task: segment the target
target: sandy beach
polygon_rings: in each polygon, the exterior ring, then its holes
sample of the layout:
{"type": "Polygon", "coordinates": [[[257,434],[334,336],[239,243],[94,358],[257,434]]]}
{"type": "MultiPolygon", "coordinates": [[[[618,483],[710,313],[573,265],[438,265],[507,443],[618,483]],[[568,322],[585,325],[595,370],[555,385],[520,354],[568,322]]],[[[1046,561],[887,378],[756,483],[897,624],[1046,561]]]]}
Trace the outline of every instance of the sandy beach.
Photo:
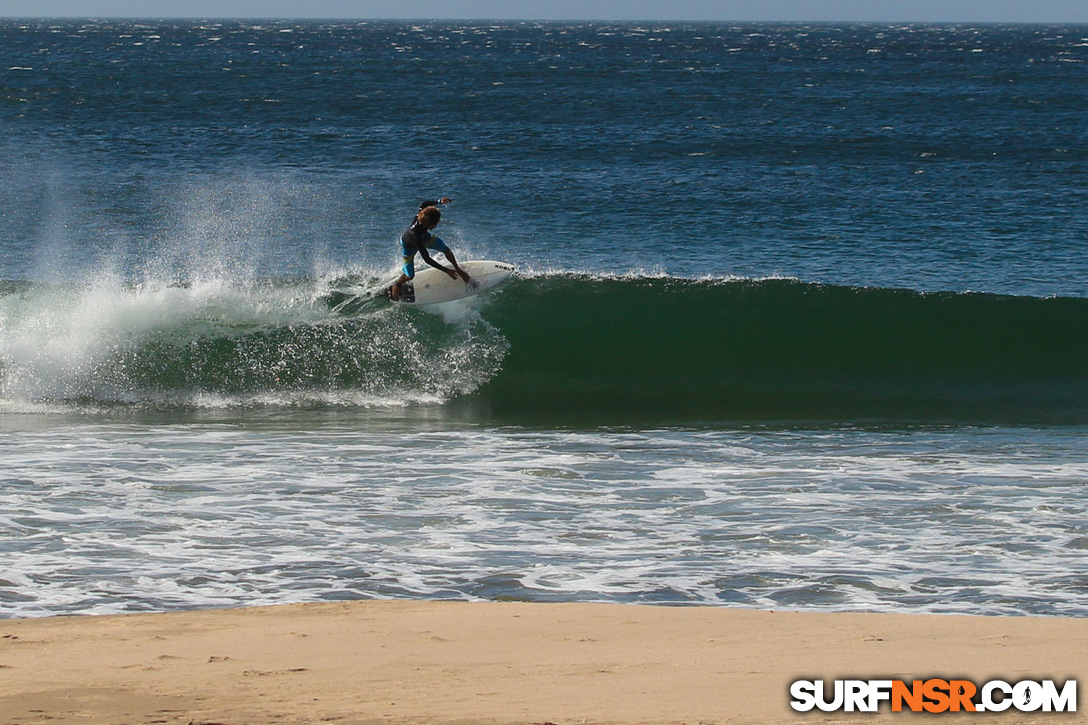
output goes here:
{"type": "MultiPolygon", "coordinates": [[[[1088,671],[1088,621],[1072,619],[775,612],[720,608],[618,605],[370,601],[160,614],[0,620],[0,723],[259,723],[703,723],[860,722],[919,717],[911,713],[852,713],[794,712],[790,707],[789,684],[798,679],[957,677],[974,681],[1075,678],[1088,671]]],[[[1077,721],[1079,715],[1012,712],[998,716],[1003,723],[1077,721]]],[[[944,713],[944,721],[987,720],[991,715],[944,713]]]]}

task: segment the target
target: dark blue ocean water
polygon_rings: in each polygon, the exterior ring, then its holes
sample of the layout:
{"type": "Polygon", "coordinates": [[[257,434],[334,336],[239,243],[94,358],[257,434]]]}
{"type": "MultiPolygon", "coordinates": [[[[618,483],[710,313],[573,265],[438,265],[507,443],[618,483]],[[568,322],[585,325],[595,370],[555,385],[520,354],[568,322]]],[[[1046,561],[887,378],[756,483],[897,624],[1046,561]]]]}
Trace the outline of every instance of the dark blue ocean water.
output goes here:
{"type": "Polygon", "coordinates": [[[57,21],[0,21],[0,617],[377,596],[590,599],[812,608],[1083,614],[1086,610],[1084,494],[1088,471],[1088,26],[57,21]],[[514,261],[522,274],[485,299],[426,312],[366,301],[399,267],[398,237],[422,198],[453,196],[439,231],[460,257],[514,261]]]}
{"type": "Polygon", "coordinates": [[[174,256],[182,242],[266,276],[309,274],[334,264],[386,267],[395,253],[390,247],[419,199],[441,193],[455,198],[451,235],[472,254],[510,259],[536,270],[798,277],[804,282],[1085,297],[1088,289],[1085,86],[1088,30],[1082,26],[543,25],[55,22],[8,23],[0,50],[3,162],[2,221],[4,278],[29,279],[86,269],[106,257],[126,271],[139,271],[150,255],[174,256]]]}

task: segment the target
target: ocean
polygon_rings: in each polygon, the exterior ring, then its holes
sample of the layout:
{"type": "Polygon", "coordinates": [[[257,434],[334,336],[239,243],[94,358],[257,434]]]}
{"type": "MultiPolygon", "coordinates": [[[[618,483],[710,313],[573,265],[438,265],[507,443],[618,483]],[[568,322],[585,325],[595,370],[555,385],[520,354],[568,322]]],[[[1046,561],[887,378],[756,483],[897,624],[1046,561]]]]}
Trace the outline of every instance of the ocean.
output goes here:
{"type": "Polygon", "coordinates": [[[0,20],[0,617],[119,613],[373,598],[594,601],[808,610],[1088,616],[1088,26],[1008,25],[0,20]],[[394,306],[374,296],[399,271],[399,237],[423,199],[452,196],[438,231],[459,257],[516,263],[519,275],[488,294],[428,310],[394,306]]]}

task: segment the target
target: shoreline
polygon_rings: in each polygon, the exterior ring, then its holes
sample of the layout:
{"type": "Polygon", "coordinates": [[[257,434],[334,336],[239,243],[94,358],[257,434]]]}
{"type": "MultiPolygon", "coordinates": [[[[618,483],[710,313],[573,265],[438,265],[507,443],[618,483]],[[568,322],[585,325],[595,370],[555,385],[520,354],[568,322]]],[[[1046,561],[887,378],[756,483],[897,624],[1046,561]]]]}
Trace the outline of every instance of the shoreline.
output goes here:
{"type": "MultiPolygon", "coordinates": [[[[562,604],[371,600],[185,612],[0,620],[0,723],[213,723],[247,725],[279,723],[708,723],[855,722],[916,717],[910,713],[853,713],[793,712],[788,687],[796,679],[960,678],[974,681],[1075,678],[1088,671],[1088,619],[853,613],[824,613],[620,604],[562,604]]],[[[1028,723],[1070,715],[1012,712],[1001,715],[1004,723],[1028,723]]],[[[970,718],[969,714],[946,713],[945,719],[970,718]]]]}

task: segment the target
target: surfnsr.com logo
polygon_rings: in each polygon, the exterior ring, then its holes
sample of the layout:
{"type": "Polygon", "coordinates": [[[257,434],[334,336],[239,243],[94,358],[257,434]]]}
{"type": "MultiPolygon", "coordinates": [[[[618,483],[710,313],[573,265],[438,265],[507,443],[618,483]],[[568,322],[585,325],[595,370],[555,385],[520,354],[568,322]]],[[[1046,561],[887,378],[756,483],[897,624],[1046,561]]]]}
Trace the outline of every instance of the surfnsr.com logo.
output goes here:
{"type": "Polygon", "coordinates": [[[1071,678],[1059,687],[1053,680],[1024,680],[1014,684],[1001,680],[993,680],[980,685],[968,680],[932,679],[907,681],[886,679],[859,680],[838,680],[826,683],[822,680],[797,680],[790,686],[791,706],[797,712],[807,712],[816,709],[826,712],[878,712],[883,703],[888,703],[892,712],[904,711],[937,713],[950,712],[1003,712],[1011,708],[1023,712],[1077,712],[1077,682],[1071,678]]]}

